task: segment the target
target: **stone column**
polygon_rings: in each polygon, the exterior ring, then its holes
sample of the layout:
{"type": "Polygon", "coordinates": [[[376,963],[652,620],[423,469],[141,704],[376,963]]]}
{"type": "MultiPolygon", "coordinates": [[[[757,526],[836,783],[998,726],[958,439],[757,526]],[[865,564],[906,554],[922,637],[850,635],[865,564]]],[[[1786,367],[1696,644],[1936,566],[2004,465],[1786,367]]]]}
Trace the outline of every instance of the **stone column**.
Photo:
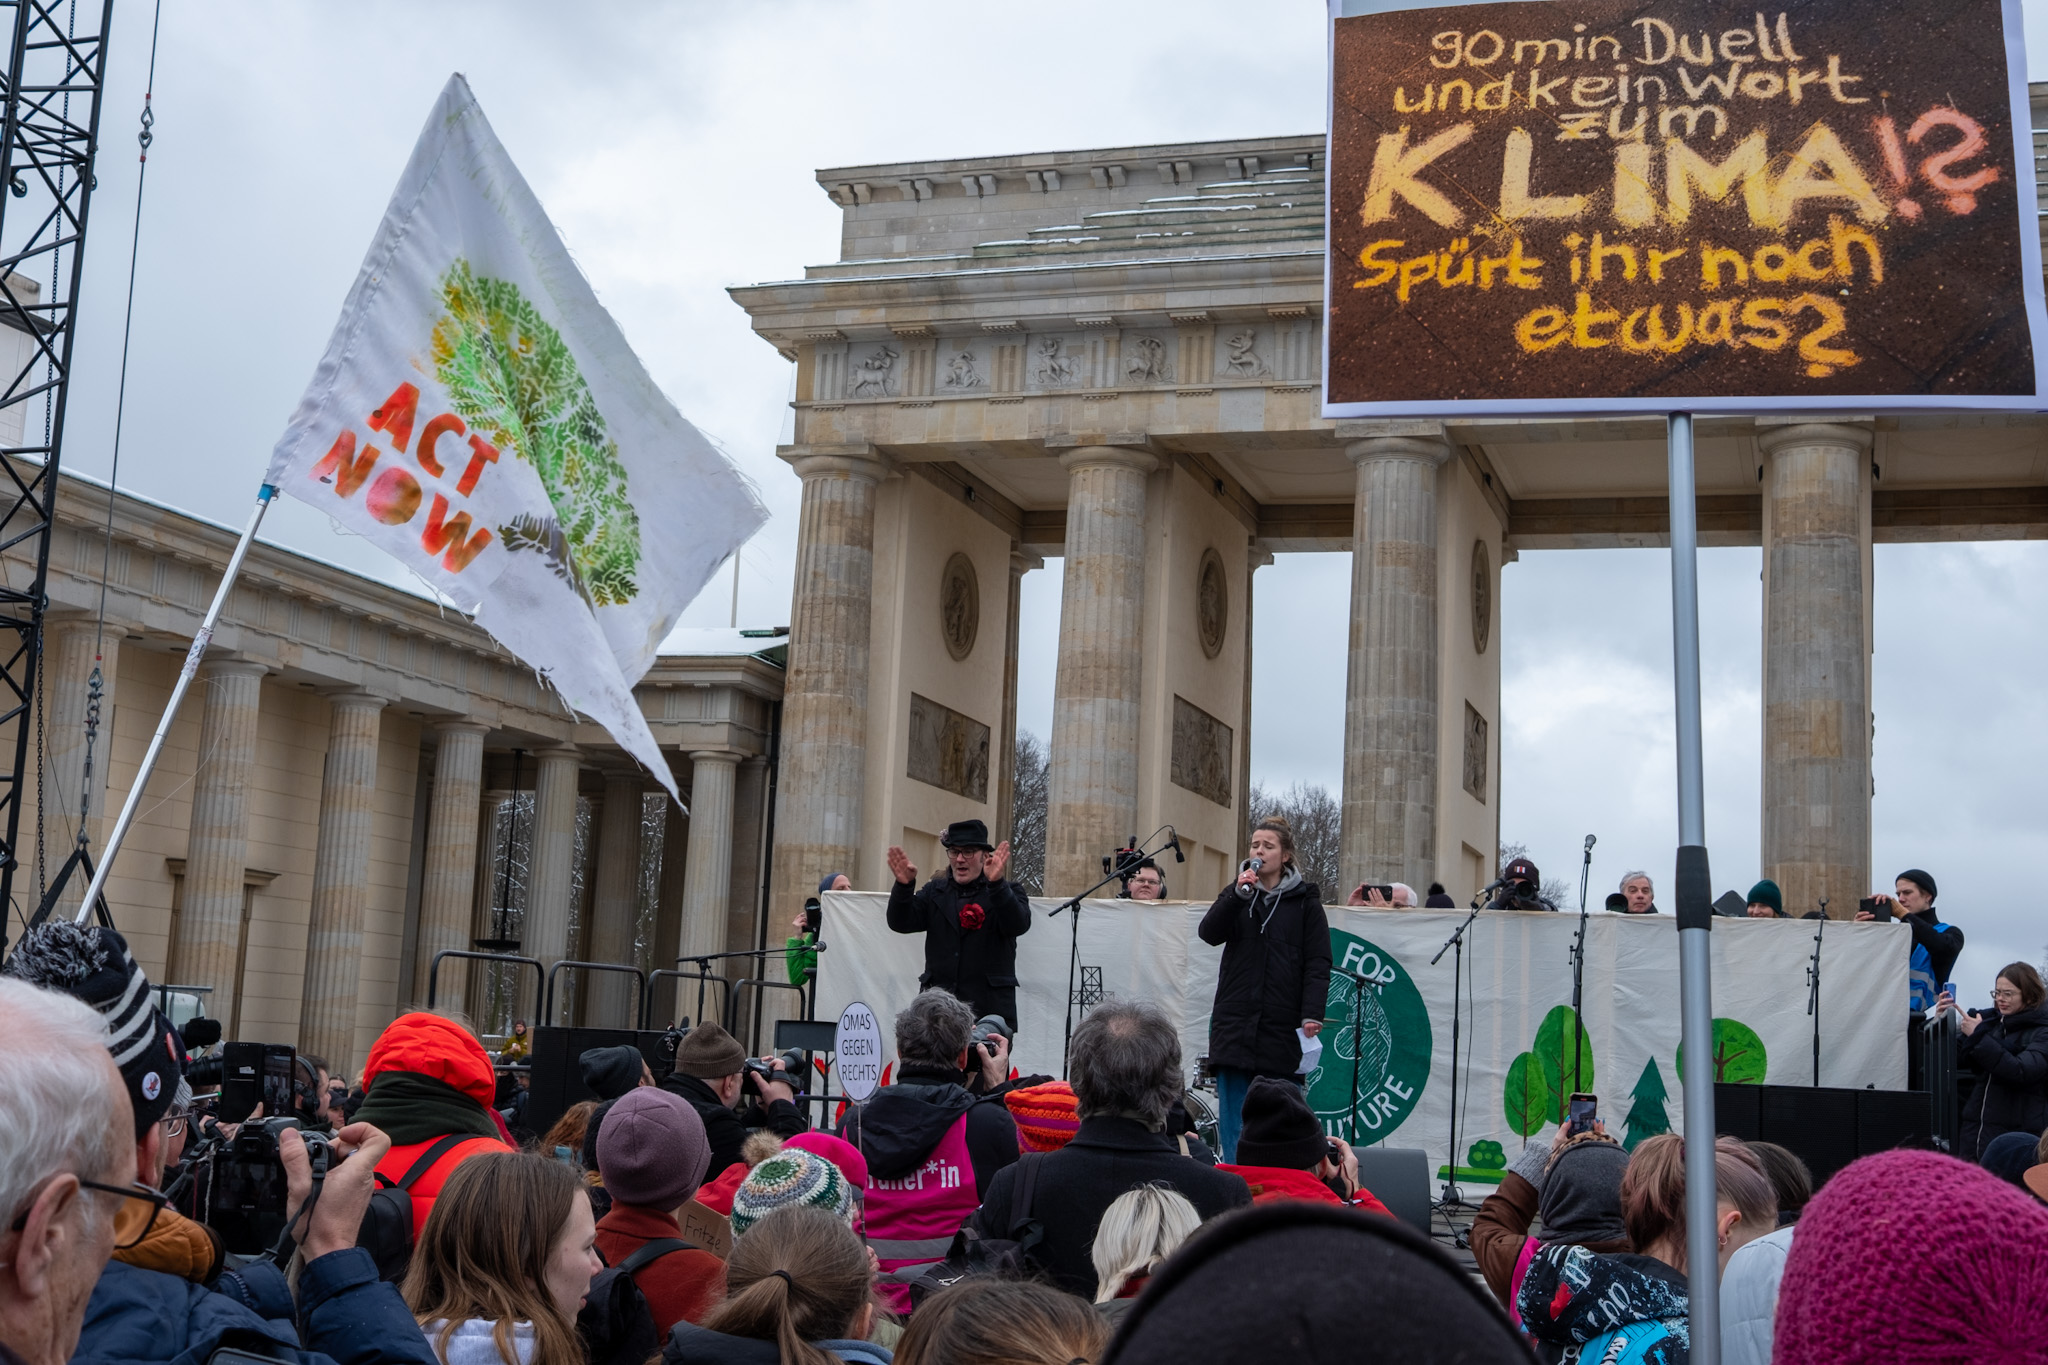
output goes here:
{"type": "MultiPolygon", "coordinates": [[[[684,887],[680,956],[724,952],[731,882],[735,786],[741,754],[723,749],[691,752],[694,770],[684,887]]],[[[755,975],[750,971],[727,975],[755,975]]]]}
{"type": "MultiPolygon", "coordinates": [[[[690,816],[683,808],[671,800],[667,808],[655,925],[653,968],[675,969],[681,947],[690,816]]],[[[695,983],[686,983],[680,987],[664,981],[655,991],[656,1017],[663,1025],[672,1022],[680,1015],[688,1015],[694,1024],[697,1020],[695,983]]],[[[677,782],[688,800],[693,798],[679,773],[677,782]]],[[[706,997],[711,1011],[718,1009],[716,997],[706,997]]]]}
{"type": "Polygon", "coordinates": [[[1146,478],[1159,462],[1150,454],[1135,448],[1096,446],[1072,449],[1060,457],[1070,477],[1053,731],[1050,742],[1046,894],[1066,895],[1080,891],[1099,879],[1099,856],[1120,845],[1136,826],[1145,544],[1146,478]]]}
{"type": "MultiPolygon", "coordinates": [[[[95,612],[57,610],[44,616],[44,696],[47,709],[43,781],[45,805],[51,817],[47,856],[50,865],[34,879],[34,894],[39,896],[70,855],[77,832],[81,788],[85,782],[86,732],[92,670],[98,666],[102,677],[98,733],[92,747],[91,798],[87,822],[88,848],[96,863],[102,852],[101,837],[107,827],[106,789],[112,742],[112,719],[120,643],[126,633],[123,627],[110,621],[101,633],[95,612]]],[[[70,917],[76,911],[90,878],[81,867],[66,886],[55,913],[70,917]]]]}
{"type": "Polygon", "coordinates": [[[1436,877],[1435,823],[1439,764],[1437,478],[1450,450],[1437,423],[1361,423],[1365,437],[1345,447],[1356,468],[1351,619],[1348,663],[1343,808],[1343,879],[1348,884],[1364,880],[1425,886],[1436,877]]]}
{"type": "Polygon", "coordinates": [[[238,1021],[237,1000],[240,984],[235,978],[245,893],[247,814],[246,779],[255,762],[261,681],[267,669],[259,662],[225,659],[202,664],[198,676],[202,697],[198,763],[194,777],[182,903],[170,956],[170,983],[213,987],[204,1005],[207,1015],[229,1025],[238,1021]]]}
{"type": "Polygon", "coordinates": [[[1870,875],[1871,742],[1867,577],[1872,543],[1867,516],[1870,422],[1758,421],[1758,442],[1765,459],[1764,737],[1763,742],[1762,859],[1764,875],[1780,884],[1788,914],[1803,914],[1827,896],[1830,916],[1851,917],[1870,875]]]}
{"type": "MultiPolygon", "coordinates": [[[[522,938],[523,955],[538,959],[545,970],[568,955],[574,870],[577,802],[581,754],[572,746],[564,745],[542,750],[537,755],[534,820],[522,938]]],[[[558,978],[558,994],[569,984],[558,978]]]]}
{"type": "MultiPolygon", "coordinates": [[[[478,806],[482,795],[483,741],[488,725],[459,718],[436,723],[437,746],[422,875],[412,1000],[424,1006],[429,996],[429,978],[434,957],[441,951],[470,949],[476,896],[479,844],[478,806]]],[[[460,959],[449,962],[437,983],[436,1008],[467,1012],[466,974],[460,959]]]]}
{"type": "Polygon", "coordinates": [[[299,1049],[325,1057],[340,1074],[352,1074],[372,847],[380,716],[386,699],[354,689],[330,693],[330,736],[322,781],[316,854],[306,946],[299,1034],[299,1049]]]}
{"type": "MultiPolygon", "coordinates": [[[[780,784],[773,872],[777,903],[800,898],[823,868],[856,869],[862,862],[862,812],[865,784],[876,488],[887,468],[877,457],[847,454],[799,454],[790,459],[803,485],[781,737],[781,771],[802,778],[780,784]]],[[[691,849],[699,847],[694,807],[691,849]]]]}
{"type": "MultiPolygon", "coordinates": [[[[642,779],[638,770],[606,770],[604,803],[599,828],[588,947],[590,961],[633,965],[641,861],[642,779]]],[[[585,1024],[592,1027],[638,1027],[634,993],[629,978],[617,973],[587,972],[585,1024]]]]}
{"type": "Polygon", "coordinates": [[[1002,711],[995,770],[999,777],[996,799],[996,818],[993,837],[998,843],[1010,838],[1014,827],[1014,798],[1020,647],[1021,580],[1025,573],[1044,566],[1042,557],[1013,549],[1010,556],[1007,599],[1002,711]]]}
{"type": "MultiPolygon", "coordinates": [[[[730,881],[724,950],[729,951],[754,950],[761,907],[761,887],[767,787],[767,761],[764,755],[749,755],[738,766],[735,789],[730,881]]],[[[778,934],[770,924],[769,946],[779,945],[785,934],[778,934]]],[[[749,962],[749,975],[759,975],[749,962]]]]}

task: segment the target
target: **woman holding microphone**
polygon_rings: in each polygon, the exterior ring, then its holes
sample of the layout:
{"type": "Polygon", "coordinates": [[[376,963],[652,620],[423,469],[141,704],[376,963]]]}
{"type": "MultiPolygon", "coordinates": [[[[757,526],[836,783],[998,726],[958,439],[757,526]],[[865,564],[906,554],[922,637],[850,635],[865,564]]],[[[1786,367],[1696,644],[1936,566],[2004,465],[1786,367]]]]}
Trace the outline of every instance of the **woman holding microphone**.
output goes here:
{"type": "Polygon", "coordinates": [[[1294,864],[1294,846],[1288,821],[1275,815],[1257,823],[1237,879],[1220,893],[1198,927],[1203,942],[1224,948],[1212,1010],[1209,1055],[1217,1077],[1219,1135],[1223,1162],[1235,1161],[1243,1103],[1252,1078],[1263,1075],[1300,1084],[1301,1034],[1313,1038],[1322,1030],[1332,965],[1328,925],[1318,887],[1304,881],[1294,864]]]}

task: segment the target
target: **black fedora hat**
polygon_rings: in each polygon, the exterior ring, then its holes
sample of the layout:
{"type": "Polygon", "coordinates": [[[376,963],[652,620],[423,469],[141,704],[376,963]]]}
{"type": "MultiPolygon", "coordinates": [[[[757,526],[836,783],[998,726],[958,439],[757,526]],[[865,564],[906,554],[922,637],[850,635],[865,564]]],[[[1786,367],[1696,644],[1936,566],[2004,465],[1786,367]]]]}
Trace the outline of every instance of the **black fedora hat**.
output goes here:
{"type": "Polygon", "coordinates": [[[988,832],[985,822],[977,818],[950,823],[941,839],[942,846],[949,848],[971,848],[990,851],[994,848],[988,840],[988,832]]]}

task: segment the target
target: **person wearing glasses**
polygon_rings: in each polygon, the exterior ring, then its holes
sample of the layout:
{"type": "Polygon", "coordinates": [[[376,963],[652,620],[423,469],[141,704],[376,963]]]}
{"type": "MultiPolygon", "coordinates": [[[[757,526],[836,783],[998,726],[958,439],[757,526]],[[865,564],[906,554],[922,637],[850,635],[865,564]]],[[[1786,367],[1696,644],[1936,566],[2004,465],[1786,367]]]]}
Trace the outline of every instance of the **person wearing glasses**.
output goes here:
{"type": "Polygon", "coordinates": [[[110,1256],[150,1247],[168,1213],[158,1185],[170,1145],[183,1140],[186,1117],[174,1112],[183,1081],[183,1046],[118,932],[54,919],[23,934],[0,980],[0,1085],[12,1141],[0,1144],[9,1164],[47,1132],[64,1138],[36,1163],[42,1173],[0,1169],[0,1191],[17,1209],[0,1252],[0,1339],[28,1365],[104,1365],[108,1362],[207,1360],[224,1343],[293,1365],[438,1365],[394,1286],[378,1279],[376,1263],[355,1243],[374,1187],[374,1164],[390,1150],[390,1138],[366,1124],[352,1125],[334,1136],[334,1156],[316,1201],[305,1143],[294,1129],[277,1140],[288,1192],[286,1209],[303,1261],[294,1287],[268,1258],[220,1275],[213,1288],[110,1256]],[[83,1321],[25,1351],[11,1341],[12,1293],[38,1292],[65,1315],[83,1307],[83,1321]],[[16,1012],[70,1013],[46,1002],[57,992],[94,1009],[96,1028],[80,1019],[66,1039],[51,1043],[6,1022],[16,1012]],[[83,1189],[98,1197],[97,1206],[66,1215],[62,1205],[83,1189]],[[54,1083],[34,1073],[37,1067],[83,1074],[54,1083]],[[37,1056],[18,1062],[24,1032],[37,1056]],[[61,1259],[69,1277],[47,1286],[61,1259]],[[69,1164],[103,1173],[85,1179],[69,1164]],[[76,1115],[95,1116],[91,1128],[76,1123],[76,1115]]]}
{"type": "Polygon", "coordinates": [[[1959,1033],[1958,1058],[1961,1065],[1978,1078],[1963,1108],[1956,1156],[1979,1163],[1993,1140],[2007,1133],[2019,1132],[2038,1136],[2048,1125],[2048,1002],[2048,991],[2035,967],[2019,961],[2002,968],[1994,982],[1992,1014],[1959,1010],[1952,994],[1942,993],[1935,1004],[1937,1014],[1956,1011],[1959,1033]]]}

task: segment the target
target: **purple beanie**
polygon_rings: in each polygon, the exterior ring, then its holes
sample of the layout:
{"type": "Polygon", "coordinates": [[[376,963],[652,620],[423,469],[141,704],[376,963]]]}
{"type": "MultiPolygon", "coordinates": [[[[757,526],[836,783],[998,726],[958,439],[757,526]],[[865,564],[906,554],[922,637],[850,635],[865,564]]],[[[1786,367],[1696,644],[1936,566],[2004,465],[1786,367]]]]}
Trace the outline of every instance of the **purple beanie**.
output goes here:
{"type": "Polygon", "coordinates": [[[2021,1191],[1971,1164],[1934,1152],[1899,1150],[1860,1159],[1828,1181],[1800,1217],[1784,1270],[1775,1322],[1773,1360],[1776,1365],[1961,1365],[1972,1362],[2048,1360],[2048,1211],[2021,1191]]]}
{"type": "Polygon", "coordinates": [[[671,1212],[693,1197],[702,1182],[711,1154],[702,1119],[683,1098],[658,1088],[639,1087],[611,1103],[599,1130],[598,1157],[600,1176],[608,1193],[620,1204],[671,1212]]]}

